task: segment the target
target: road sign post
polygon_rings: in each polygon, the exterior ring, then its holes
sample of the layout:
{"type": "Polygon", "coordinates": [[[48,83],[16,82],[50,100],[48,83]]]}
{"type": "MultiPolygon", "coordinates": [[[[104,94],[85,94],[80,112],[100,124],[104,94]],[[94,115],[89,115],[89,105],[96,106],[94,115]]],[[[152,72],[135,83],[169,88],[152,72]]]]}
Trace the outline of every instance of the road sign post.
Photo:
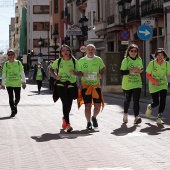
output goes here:
{"type": "Polygon", "coordinates": [[[127,44],[123,44],[123,42],[128,42],[128,41],[130,38],[130,32],[126,29],[124,29],[120,31],[119,36],[120,41],[121,39],[121,43],[123,46],[123,51],[124,53],[126,49],[126,45],[129,45],[126,43],[127,44]]]}
{"type": "Polygon", "coordinates": [[[138,37],[145,42],[143,42],[143,48],[144,46],[143,50],[144,58],[143,56],[144,70],[144,95],[146,98],[146,40],[149,40],[152,36],[153,32],[151,27],[147,25],[143,24],[145,25],[142,25],[138,28],[137,33],[138,37]]]}

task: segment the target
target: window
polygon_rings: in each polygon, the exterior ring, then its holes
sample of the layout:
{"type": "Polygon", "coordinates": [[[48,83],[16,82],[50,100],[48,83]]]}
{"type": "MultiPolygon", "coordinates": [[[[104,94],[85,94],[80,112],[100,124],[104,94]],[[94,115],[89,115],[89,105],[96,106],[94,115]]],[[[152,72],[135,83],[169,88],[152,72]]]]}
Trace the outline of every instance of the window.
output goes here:
{"type": "Polygon", "coordinates": [[[49,14],[49,5],[34,5],[33,8],[33,14],[49,14]]]}
{"type": "Polygon", "coordinates": [[[52,1],[50,1],[50,15],[52,15],[52,1]]]}
{"type": "Polygon", "coordinates": [[[54,30],[58,31],[58,24],[57,22],[54,26],[54,30]]]}
{"type": "Polygon", "coordinates": [[[15,11],[15,13],[18,13],[19,12],[18,7],[19,6],[16,6],[15,11]]]}
{"type": "Polygon", "coordinates": [[[108,51],[111,52],[112,51],[113,53],[114,49],[114,41],[110,41],[112,42],[108,42],[108,51]]]}
{"type": "Polygon", "coordinates": [[[16,23],[18,23],[18,19],[19,20],[17,16],[16,18],[16,23]]]}
{"type": "MultiPolygon", "coordinates": [[[[39,48],[40,47],[39,43],[39,39],[33,39],[33,48],[39,48]]],[[[43,42],[41,47],[48,47],[48,39],[43,39],[42,42],[43,42]]]]}
{"type": "Polygon", "coordinates": [[[19,32],[19,30],[17,26],[15,33],[16,32],[17,35],[19,32]]]}
{"type": "Polygon", "coordinates": [[[58,0],[54,0],[54,13],[58,13],[58,0]]]}
{"type": "Polygon", "coordinates": [[[33,31],[40,31],[49,30],[49,22],[34,22],[33,25],[33,31]]]}
{"type": "Polygon", "coordinates": [[[93,29],[95,20],[95,11],[89,11],[88,14],[88,26],[89,30],[93,29]]]}

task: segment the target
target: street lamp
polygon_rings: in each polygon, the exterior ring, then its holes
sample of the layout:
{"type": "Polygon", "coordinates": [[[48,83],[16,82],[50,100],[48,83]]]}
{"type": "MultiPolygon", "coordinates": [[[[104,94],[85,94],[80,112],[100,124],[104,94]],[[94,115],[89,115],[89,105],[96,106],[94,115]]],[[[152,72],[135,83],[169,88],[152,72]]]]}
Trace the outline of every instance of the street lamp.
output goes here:
{"type": "Polygon", "coordinates": [[[57,43],[58,35],[59,35],[58,31],[55,30],[53,34],[52,34],[55,44],[54,48],[55,52],[55,60],[56,58],[56,51],[58,47],[57,43]]]}
{"type": "MultiPolygon", "coordinates": [[[[131,2],[133,0],[120,0],[118,3],[118,8],[119,12],[121,15],[121,21],[123,24],[124,31],[126,32],[126,29],[125,31],[126,27],[126,18],[128,14],[129,10],[130,12],[131,2]]],[[[124,53],[126,50],[126,45],[123,45],[123,49],[122,49],[124,53]]],[[[126,41],[125,39],[124,41],[126,41]]]]}
{"type": "Polygon", "coordinates": [[[121,20],[123,21],[123,25],[125,29],[126,27],[126,23],[125,25],[126,20],[126,16],[127,16],[131,6],[131,1],[133,0],[120,0],[118,3],[118,9],[121,14],[121,20]]]}
{"type": "Polygon", "coordinates": [[[84,37],[87,36],[88,28],[88,20],[85,15],[84,17],[80,18],[79,22],[78,20],[80,28],[82,32],[83,44],[84,46],[84,37]]]}
{"type": "Polygon", "coordinates": [[[44,40],[40,37],[39,41],[38,42],[38,43],[40,47],[40,54],[39,54],[41,57],[41,49],[43,41],[44,40]]]}

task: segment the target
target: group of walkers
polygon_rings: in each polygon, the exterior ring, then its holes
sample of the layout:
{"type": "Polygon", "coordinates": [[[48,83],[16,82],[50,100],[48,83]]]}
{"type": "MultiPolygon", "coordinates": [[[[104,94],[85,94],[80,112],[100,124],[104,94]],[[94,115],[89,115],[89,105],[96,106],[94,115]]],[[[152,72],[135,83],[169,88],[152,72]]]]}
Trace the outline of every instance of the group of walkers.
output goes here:
{"type": "MultiPolygon", "coordinates": [[[[141,118],[139,115],[140,106],[139,103],[141,92],[142,84],[142,80],[143,66],[142,59],[140,58],[138,45],[132,44],[127,48],[126,52],[125,57],[122,62],[121,67],[121,74],[123,77],[122,83],[122,87],[124,94],[125,98],[124,105],[124,111],[123,122],[126,123],[128,122],[128,111],[132,96],[133,96],[133,107],[135,119],[134,120],[134,124],[138,124],[142,122],[141,118]]],[[[168,87],[168,83],[167,76],[169,76],[170,78],[170,63],[166,61],[168,57],[164,49],[160,48],[158,48],[155,53],[155,59],[149,62],[149,63],[146,69],[146,76],[149,81],[149,91],[151,95],[152,99],[152,103],[147,105],[146,114],[145,112],[146,117],[150,117],[153,108],[157,106],[159,106],[158,110],[157,123],[158,124],[164,124],[162,117],[163,112],[165,109],[166,100],[168,87]]]]}
{"type": "MultiPolygon", "coordinates": [[[[51,62],[49,67],[50,73],[47,78],[44,70],[41,66],[41,63],[38,63],[37,67],[34,68],[34,74],[33,79],[36,80],[38,87],[38,93],[39,95],[42,84],[43,79],[49,79],[51,85],[53,83],[53,79],[50,80],[50,77],[54,77],[55,83],[53,87],[51,87],[51,92],[53,89],[53,98],[56,102],[60,97],[63,107],[62,128],[68,132],[71,132],[73,129],[70,122],[69,116],[71,109],[73,100],[77,99],[79,106],[80,107],[84,102],[85,106],[85,114],[87,122],[87,129],[91,131],[92,127],[98,127],[98,123],[96,118],[100,111],[101,106],[103,106],[103,95],[100,86],[100,80],[105,71],[105,66],[103,60],[99,57],[95,55],[96,49],[93,44],[89,44],[86,48],[86,56],[80,59],[79,61],[73,56],[72,51],[69,46],[65,45],[61,46],[59,54],[60,54],[60,58],[55,60],[54,62],[51,62]],[[77,76],[81,77],[82,88],[78,89],[76,82],[77,76]],[[94,108],[93,113],[91,113],[92,104],[94,104],[94,108]]],[[[20,99],[20,95],[21,85],[25,88],[26,85],[25,76],[21,62],[15,59],[15,54],[13,50],[9,50],[7,53],[9,60],[4,64],[2,76],[2,89],[5,89],[5,84],[9,95],[9,101],[11,109],[11,117],[14,117],[17,113],[17,105],[20,99]],[[13,90],[15,94],[15,99],[14,101],[13,90]]]]}
{"type": "MultiPolygon", "coordinates": [[[[51,61],[47,69],[47,75],[39,62],[34,69],[33,79],[36,80],[38,88],[38,94],[40,94],[43,79],[49,79],[49,88],[52,93],[53,91],[53,99],[55,103],[60,97],[63,109],[62,128],[67,132],[71,132],[73,129],[70,122],[69,116],[72,106],[73,100],[77,98],[78,108],[83,104],[85,105],[85,116],[87,121],[87,125],[86,129],[91,130],[92,127],[97,128],[98,126],[97,116],[102,108],[104,107],[104,99],[100,84],[102,77],[105,72],[105,65],[103,61],[100,57],[95,55],[96,49],[93,44],[88,44],[86,47],[86,55],[78,60],[73,55],[71,48],[65,44],[61,46],[59,53],[60,57],[54,61],[51,61]],[[76,82],[78,76],[81,78],[81,88],[78,89],[76,82]],[[94,105],[94,108],[92,112],[92,105],[94,105]]],[[[133,107],[135,119],[134,120],[134,124],[140,124],[142,121],[140,115],[139,117],[140,106],[139,102],[141,93],[142,83],[143,63],[139,53],[139,49],[137,45],[131,44],[127,49],[120,69],[122,77],[122,88],[125,96],[123,122],[128,123],[128,111],[132,96],[133,98],[133,107]]],[[[150,117],[153,108],[159,105],[157,121],[158,124],[163,124],[162,115],[165,107],[168,85],[167,75],[170,75],[170,63],[164,60],[168,57],[164,49],[158,49],[155,54],[155,60],[150,62],[146,70],[146,76],[149,81],[149,89],[153,102],[147,106],[146,112],[146,116],[150,117]]],[[[21,62],[15,59],[15,54],[13,50],[9,50],[7,53],[9,60],[4,64],[2,74],[2,84],[1,89],[5,89],[5,84],[7,89],[9,97],[9,102],[11,110],[11,117],[15,117],[17,113],[17,106],[20,100],[21,85],[24,89],[26,86],[26,82],[22,64],[21,62]],[[15,94],[15,101],[14,98],[13,91],[15,94]]]]}

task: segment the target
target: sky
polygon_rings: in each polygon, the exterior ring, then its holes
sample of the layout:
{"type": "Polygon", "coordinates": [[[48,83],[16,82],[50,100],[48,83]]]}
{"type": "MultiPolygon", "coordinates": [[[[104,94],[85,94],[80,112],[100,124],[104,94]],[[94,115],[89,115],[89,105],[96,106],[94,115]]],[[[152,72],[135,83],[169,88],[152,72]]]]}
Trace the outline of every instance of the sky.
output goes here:
{"type": "Polygon", "coordinates": [[[9,47],[9,29],[10,21],[11,17],[15,17],[15,8],[13,4],[18,1],[16,0],[0,0],[0,52],[1,50],[5,52],[6,52],[6,51],[9,47]]]}

